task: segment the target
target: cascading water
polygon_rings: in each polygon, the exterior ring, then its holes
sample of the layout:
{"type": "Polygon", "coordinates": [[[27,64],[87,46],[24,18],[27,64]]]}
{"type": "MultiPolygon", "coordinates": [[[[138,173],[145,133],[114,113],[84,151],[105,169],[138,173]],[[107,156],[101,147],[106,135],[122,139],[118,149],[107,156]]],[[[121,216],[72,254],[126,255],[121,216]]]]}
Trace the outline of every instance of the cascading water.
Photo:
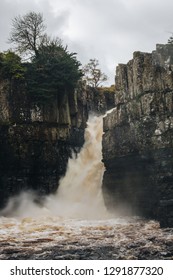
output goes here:
{"type": "Polygon", "coordinates": [[[47,215],[53,215],[68,218],[104,218],[108,213],[104,205],[101,188],[104,170],[104,166],[102,162],[102,145],[103,123],[103,117],[90,116],[87,125],[85,132],[85,143],[81,151],[77,156],[73,155],[73,157],[69,159],[66,175],[60,181],[58,190],[56,194],[48,196],[44,203],[44,207],[41,207],[33,202],[34,200],[34,195],[30,193],[24,193],[17,197],[10,200],[9,203],[2,213],[19,217],[47,215]]]}
{"type": "Polygon", "coordinates": [[[81,218],[103,218],[107,213],[103,200],[101,188],[102,183],[102,179],[104,171],[104,166],[102,162],[102,140],[103,128],[102,117],[98,117],[94,116],[89,118],[85,132],[85,143],[81,151],[77,157],[73,156],[73,158],[69,159],[66,175],[61,181],[56,195],[52,196],[47,199],[46,207],[53,213],[57,215],[61,214],[66,217],[81,218]]]}
{"type": "Polygon", "coordinates": [[[171,259],[173,255],[169,250],[169,246],[173,241],[173,235],[171,230],[160,229],[159,224],[154,221],[146,221],[138,218],[117,218],[110,216],[105,207],[101,189],[104,166],[102,162],[102,151],[103,117],[89,117],[87,128],[85,132],[85,143],[80,153],[69,160],[67,170],[65,177],[61,179],[57,194],[48,196],[43,205],[39,205],[34,202],[35,196],[31,193],[24,193],[17,197],[10,200],[6,208],[0,214],[0,259],[148,259],[171,259]]]}

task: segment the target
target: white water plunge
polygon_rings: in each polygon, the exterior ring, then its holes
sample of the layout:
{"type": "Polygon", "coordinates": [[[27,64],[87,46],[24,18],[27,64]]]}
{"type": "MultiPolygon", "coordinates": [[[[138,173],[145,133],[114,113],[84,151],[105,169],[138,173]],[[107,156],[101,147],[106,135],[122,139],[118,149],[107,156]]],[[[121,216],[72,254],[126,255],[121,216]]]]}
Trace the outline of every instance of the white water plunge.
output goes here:
{"type": "Polygon", "coordinates": [[[69,159],[66,174],[61,180],[56,194],[48,196],[42,206],[34,203],[35,196],[30,192],[28,193],[23,193],[17,197],[10,200],[6,208],[0,213],[3,215],[22,217],[32,217],[53,215],[61,218],[98,219],[104,219],[110,217],[105,207],[102,194],[102,182],[104,171],[104,165],[102,161],[102,146],[103,124],[103,116],[98,117],[96,116],[90,116],[87,125],[85,132],[85,143],[79,154],[69,159]]]}
{"type": "Polygon", "coordinates": [[[90,117],[88,121],[88,126],[85,132],[85,144],[76,158],[69,159],[66,175],[61,179],[57,194],[48,196],[43,206],[34,203],[35,196],[31,193],[24,193],[17,197],[10,200],[9,204],[0,215],[7,215],[7,217],[0,217],[0,259],[47,259],[65,259],[108,259],[151,259],[171,259],[170,252],[170,245],[173,240],[172,230],[161,230],[158,222],[142,220],[135,217],[120,217],[117,212],[113,214],[108,214],[103,201],[101,186],[104,169],[102,161],[102,117],[90,117]]]}

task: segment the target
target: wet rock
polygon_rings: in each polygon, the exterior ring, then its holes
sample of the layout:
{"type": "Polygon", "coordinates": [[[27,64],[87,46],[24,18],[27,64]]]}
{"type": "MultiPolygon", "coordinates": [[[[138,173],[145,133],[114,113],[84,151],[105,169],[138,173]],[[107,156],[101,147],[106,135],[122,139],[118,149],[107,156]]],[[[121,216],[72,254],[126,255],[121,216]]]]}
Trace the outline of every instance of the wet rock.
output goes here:
{"type": "Polygon", "coordinates": [[[60,95],[51,98],[45,102],[37,102],[28,94],[25,81],[15,81],[3,80],[0,76],[0,172],[0,209],[6,204],[8,197],[16,195],[20,192],[29,189],[34,190],[38,195],[38,199],[50,193],[54,193],[57,189],[59,180],[65,174],[68,160],[72,153],[78,154],[84,142],[84,132],[90,110],[97,114],[101,114],[111,107],[111,103],[113,107],[114,92],[106,92],[86,87],[84,83],[80,83],[74,92],[64,92],[62,96],[60,95]]]}
{"type": "Polygon", "coordinates": [[[105,194],[105,201],[108,207],[112,209],[114,208],[118,211],[158,219],[162,227],[173,227],[173,155],[173,45],[157,45],[156,51],[150,54],[148,53],[135,52],[132,59],[126,64],[121,64],[117,67],[116,74],[116,83],[115,108],[113,112],[107,115],[104,119],[103,152],[103,160],[106,167],[106,171],[104,175],[103,189],[105,194]]]}

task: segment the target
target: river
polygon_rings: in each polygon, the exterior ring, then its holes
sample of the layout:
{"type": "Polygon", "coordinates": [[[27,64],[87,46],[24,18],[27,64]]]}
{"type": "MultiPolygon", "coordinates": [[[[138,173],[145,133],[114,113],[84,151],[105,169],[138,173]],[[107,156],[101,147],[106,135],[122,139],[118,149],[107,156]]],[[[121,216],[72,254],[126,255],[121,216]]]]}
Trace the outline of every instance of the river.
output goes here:
{"type": "Polygon", "coordinates": [[[90,116],[87,127],[85,131],[85,144],[78,155],[74,154],[69,160],[66,174],[61,180],[56,194],[48,196],[43,203],[39,203],[34,193],[28,192],[22,193],[18,196],[10,199],[6,207],[0,213],[0,259],[109,259],[173,259],[173,229],[161,229],[157,221],[146,220],[139,217],[122,217],[117,213],[111,213],[106,209],[102,193],[102,180],[104,172],[104,166],[102,162],[102,146],[103,124],[103,117],[90,116]]]}

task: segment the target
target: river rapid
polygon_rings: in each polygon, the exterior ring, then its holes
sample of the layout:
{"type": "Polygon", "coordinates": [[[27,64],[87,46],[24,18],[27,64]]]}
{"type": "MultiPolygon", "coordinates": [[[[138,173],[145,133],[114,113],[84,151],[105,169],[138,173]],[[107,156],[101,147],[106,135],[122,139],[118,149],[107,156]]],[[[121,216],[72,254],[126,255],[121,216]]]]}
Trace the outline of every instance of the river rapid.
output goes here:
{"type": "Polygon", "coordinates": [[[87,127],[85,133],[85,143],[79,154],[75,155],[69,160],[66,175],[61,180],[56,194],[48,196],[42,204],[38,203],[34,193],[28,192],[22,193],[18,196],[10,199],[8,204],[0,213],[0,259],[96,259],[173,259],[173,229],[161,229],[158,222],[149,220],[145,220],[139,217],[122,217],[117,213],[109,213],[105,206],[101,188],[104,171],[104,166],[102,162],[102,146],[103,124],[103,117],[98,117],[94,116],[89,118],[87,127]]]}
{"type": "Polygon", "coordinates": [[[112,259],[140,259],[173,259],[173,229],[160,229],[159,224],[154,221],[145,221],[137,218],[125,219],[121,218],[102,220],[80,220],[72,219],[66,220],[50,216],[39,219],[29,218],[18,219],[14,218],[1,218],[0,237],[0,259],[70,259],[91,259],[103,259],[107,260],[112,259]]]}

